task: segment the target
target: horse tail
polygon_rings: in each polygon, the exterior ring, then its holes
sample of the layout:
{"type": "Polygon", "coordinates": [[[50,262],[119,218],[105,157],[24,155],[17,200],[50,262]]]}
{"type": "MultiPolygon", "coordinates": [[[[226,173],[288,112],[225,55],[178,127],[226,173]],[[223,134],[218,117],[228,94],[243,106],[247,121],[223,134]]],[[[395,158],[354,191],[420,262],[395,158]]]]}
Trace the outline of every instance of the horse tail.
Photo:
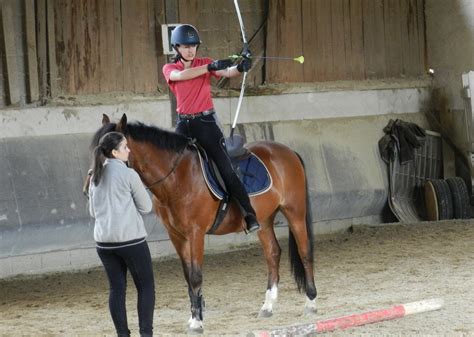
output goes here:
{"type": "MultiPolygon", "coordinates": [[[[297,244],[293,233],[289,229],[289,256],[291,268],[292,273],[298,288],[299,292],[306,291],[307,281],[303,262],[298,252],[297,244]]],[[[303,160],[299,154],[295,152],[299,159],[303,167],[305,177],[306,211],[306,228],[308,239],[308,246],[309,244],[308,255],[305,259],[312,265],[314,260],[313,255],[314,246],[313,239],[313,235],[312,216],[310,200],[309,196],[308,183],[306,173],[305,165],[303,160]]]]}

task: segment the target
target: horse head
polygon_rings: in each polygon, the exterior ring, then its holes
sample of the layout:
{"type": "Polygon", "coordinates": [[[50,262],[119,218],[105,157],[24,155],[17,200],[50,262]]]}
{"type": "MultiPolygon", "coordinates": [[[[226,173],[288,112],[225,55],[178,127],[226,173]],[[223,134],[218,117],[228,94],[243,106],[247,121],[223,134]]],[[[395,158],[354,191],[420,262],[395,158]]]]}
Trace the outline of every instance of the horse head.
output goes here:
{"type": "MultiPolygon", "coordinates": [[[[91,152],[97,146],[101,137],[108,132],[115,131],[124,133],[127,127],[127,117],[125,113],[117,124],[111,122],[110,118],[107,114],[103,114],[102,121],[102,126],[95,134],[91,142],[90,147],[91,152]]],[[[84,180],[82,191],[86,198],[89,198],[89,192],[88,194],[89,189],[90,181],[92,173],[92,168],[90,168],[84,180]]]]}
{"type": "MultiPolygon", "coordinates": [[[[111,121],[108,115],[103,114],[102,119],[102,126],[97,130],[92,139],[90,146],[91,152],[98,145],[102,136],[109,132],[115,131],[124,134],[128,141],[128,145],[131,150],[128,164],[132,167],[146,180],[147,176],[151,184],[161,179],[159,179],[149,172],[149,166],[156,166],[150,164],[152,158],[160,158],[160,165],[165,172],[169,171],[167,165],[179,162],[171,158],[177,156],[182,157],[185,148],[189,145],[189,141],[185,136],[150,125],[139,122],[135,122],[128,123],[127,115],[123,114],[119,121],[115,123],[111,121]],[[169,160],[163,159],[168,158],[169,160]]],[[[91,176],[87,176],[84,182],[83,189],[83,193],[87,195],[91,176]]]]}
{"type": "Polygon", "coordinates": [[[111,122],[110,123],[110,118],[107,116],[109,115],[103,114],[102,123],[102,125],[110,124],[111,122]]]}
{"type": "Polygon", "coordinates": [[[120,132],[124,134],[126,133],[127,127],[127,117],[125,113],[124,113],[121,118],[119,122],[117,123],[116,130],[114,131],[120,132]]]}

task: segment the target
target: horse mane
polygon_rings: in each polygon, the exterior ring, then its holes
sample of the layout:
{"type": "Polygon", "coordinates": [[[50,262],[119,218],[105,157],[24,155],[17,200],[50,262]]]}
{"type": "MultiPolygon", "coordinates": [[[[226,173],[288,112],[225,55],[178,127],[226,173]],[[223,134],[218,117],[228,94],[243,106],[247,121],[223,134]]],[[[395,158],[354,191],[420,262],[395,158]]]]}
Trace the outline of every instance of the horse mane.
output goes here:
{"type": "MultiPolygon", "coordinates": [[[[183,135],[162,129],[156,126],[148,125],[141,122],[132,122],[127,124],[126,130],[122,131],[125,135],[131,137],[134,141],[141,142],[148,142],[161,149],[177,152],[181,152],[189,143],[189,139],[183,135]]],[[[117,125],[116,123],[108,123],[103,126],[94,134],[90,148],[94,148],[98,143],[101,137],[106,133],[115,130],[117,125]]]]}
{"type": "Polygon", "coordinates": [[[141,122],[133,122],[128,124],[126,129],[125,134],[130,136],[133,140],[140,142],[147,142],[151,143],[157,147],[161,149],[173,151],[177,152],[181,152],[189,143],[189,139],[185,136],[178,133],[165,130],[155,126],[147,125],[141,122]]]}

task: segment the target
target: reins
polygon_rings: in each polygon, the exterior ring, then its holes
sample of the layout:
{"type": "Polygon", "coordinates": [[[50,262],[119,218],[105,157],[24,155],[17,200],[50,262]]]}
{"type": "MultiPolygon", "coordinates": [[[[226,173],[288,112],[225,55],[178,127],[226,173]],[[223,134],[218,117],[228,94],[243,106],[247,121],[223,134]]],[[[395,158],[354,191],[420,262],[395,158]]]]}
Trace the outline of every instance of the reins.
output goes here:
{"type": "Polygon", "coordinates": [[[178,158],[175,161],[172,168],[171,169],[165,176],[161,178],[149,185],[149,186],[145,188],[149,190],[152,189],[150,188],[161,183],[169,177],[174,171],[176,169],[184,154],[184,148],[179,154],[178,158]]]}
{"type": "MultiPolygon", "coordinates": [[[[161,183],[165,180],[174,172],[184,155],[184,151],[186,148],[185,146],[180,152],[173,165],[173,166],[169,172],[163,177],[154,182],[148,186],[145,188],[149,190],[152,189],[150,188],[161,183]]],[[[189,143],[188,146],[194,144],[196,140],[192,139],[188,141],[190,142],[189,143]]]]}

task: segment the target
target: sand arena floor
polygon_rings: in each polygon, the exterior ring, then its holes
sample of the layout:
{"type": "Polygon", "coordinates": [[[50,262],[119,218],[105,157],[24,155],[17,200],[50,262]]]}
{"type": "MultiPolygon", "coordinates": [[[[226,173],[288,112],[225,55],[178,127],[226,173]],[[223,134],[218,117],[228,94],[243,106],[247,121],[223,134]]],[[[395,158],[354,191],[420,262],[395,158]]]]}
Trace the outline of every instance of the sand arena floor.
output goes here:
{"type": "MultiPolygon", "coordinates": [[[[321,319],[388,307],[398,304],[436,297],[444,298],[445,306],[440,310],[332,333],[331,336],[474,336],[474,221],[447,222],[389,226],[375,228],[357,227],[354,232],[318,239],[315,245],[316,270],[315,274],[318,291],[318,315],[303,316],[304,297],[299,294],[289,272],[287,253],[287,242],[280,242],[283,249],[279,298],[273,317],[265,319],[256,317],[263,302],[266,285],[266,268],[260,246],[224,254],[207,255],[205,261],[203,291],[206,303],[204,326],[205,336],[244,335],[251,330],[268,329],[302,323],[311,323],[321,319]]],[[[99,268],[77,273],[64,273],[0,280],[0,335],[9,336],[115,336],[107,306],[108,296],[107,282],[104,272],[99,268]]],[[[174,336],[185,333],[186,323],[190,315],[187,289],[178,259],[155,261],[156,294],[155,335],[174,336]]],[[[128,297],[129,324],[133,336],[138,336],[135,291],[130,279],[128,297]]]]}

